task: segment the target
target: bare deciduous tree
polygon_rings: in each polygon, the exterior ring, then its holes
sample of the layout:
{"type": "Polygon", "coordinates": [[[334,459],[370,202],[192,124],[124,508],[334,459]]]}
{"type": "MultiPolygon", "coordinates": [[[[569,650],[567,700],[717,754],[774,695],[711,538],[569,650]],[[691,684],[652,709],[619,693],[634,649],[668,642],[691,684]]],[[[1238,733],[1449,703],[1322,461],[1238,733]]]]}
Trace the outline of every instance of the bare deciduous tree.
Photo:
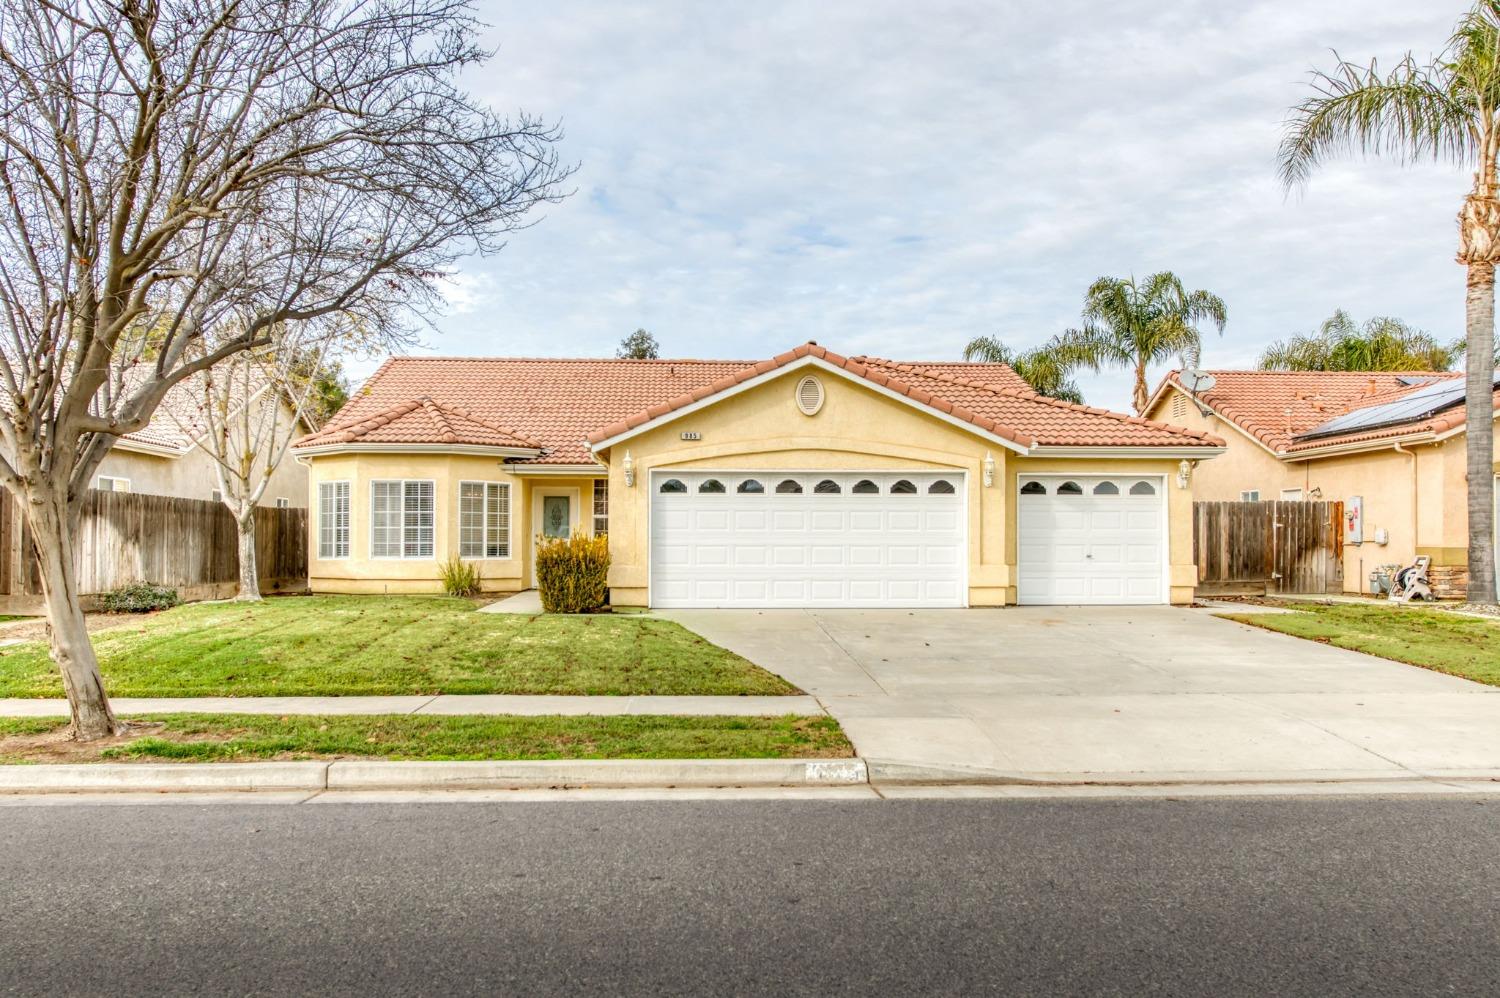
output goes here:
{"type": "Polygon", "coordinates": [[[337,320],[294,324],[276,328],[269,345],[233,355],[187,382],[194,403],[182,413],[172,413],[182,429],[191,435],[195,445],[213,460],[221,498],[236,522],[239,575],[238,601],[260,601],[256,541],[255,511],[303,424],[306,412],[318,402],[319,381],[306,375],[306,369],[320,370],[330,350],[358,339],[337,320]]]}
{"type": "Polygon", "coordinates": [[[455,74],[488,55],[476,47],[472,9],[456,0],[32,0],[0,6],[0,285],[0,402],[0,482],[18,498],[36,539],[53,653],[71,704],[74,737],[90,740],[117,732],[79,604],[72,557],[85,489],[116,438],[144,428],[168,389],[238,353],[267,346],[278,326],[342,313],[389,343],[403,340],[437,296],[431,280],[463,253],[491,251],[540,204],[562,196],[555,128],[525,114],[503,119],[456,89],[455,74]]]}

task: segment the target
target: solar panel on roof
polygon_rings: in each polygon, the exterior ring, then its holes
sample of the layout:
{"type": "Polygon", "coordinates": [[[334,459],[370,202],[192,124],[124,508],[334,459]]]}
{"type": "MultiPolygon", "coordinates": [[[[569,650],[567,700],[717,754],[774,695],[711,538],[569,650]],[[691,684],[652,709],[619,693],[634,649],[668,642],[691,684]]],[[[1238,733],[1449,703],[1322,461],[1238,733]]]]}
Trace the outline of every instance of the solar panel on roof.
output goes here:
{"type": "Polygon", "coordinates": [[[1374,429],[1420,419],[1464,401],[1465,391],[1463,380],[1454,378],[1439,381],[1416,390],[1394,401],[1357,410],[1337,417],[1298,435],[1299,440],[1374,429]]]}

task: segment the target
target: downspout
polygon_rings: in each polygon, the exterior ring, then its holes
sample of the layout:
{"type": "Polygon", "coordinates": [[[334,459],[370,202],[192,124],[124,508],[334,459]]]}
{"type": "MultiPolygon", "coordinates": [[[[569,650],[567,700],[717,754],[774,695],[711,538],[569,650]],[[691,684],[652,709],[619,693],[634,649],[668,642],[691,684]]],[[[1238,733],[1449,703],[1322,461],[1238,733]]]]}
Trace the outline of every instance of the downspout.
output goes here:
{"type": "Polygon", "coordinates": [[[1413,451],[1406,448],[1399,441],[1393,444],[1394,450],[1411,458],[1410,466],[1411,470],[1411,520],[1414,558],[1417,552],[1418,544],[1418,495],[1417,454],[1413,451]]]}

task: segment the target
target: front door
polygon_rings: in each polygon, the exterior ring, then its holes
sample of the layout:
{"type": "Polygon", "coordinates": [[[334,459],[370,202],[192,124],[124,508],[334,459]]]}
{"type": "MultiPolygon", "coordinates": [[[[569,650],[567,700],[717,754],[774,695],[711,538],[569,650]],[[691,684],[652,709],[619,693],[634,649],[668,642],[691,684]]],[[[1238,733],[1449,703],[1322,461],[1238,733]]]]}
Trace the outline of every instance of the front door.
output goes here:
{"type": "Polygon", "coordinates": [[[565,486],[539,486],[533,486],[531,498],[531,536],[532,540],[531,585],[535,587],[535,545],[542,540],[559,539],[569,539],[580,527],[577,518],[580,494],[579,489],[565,486]]]}

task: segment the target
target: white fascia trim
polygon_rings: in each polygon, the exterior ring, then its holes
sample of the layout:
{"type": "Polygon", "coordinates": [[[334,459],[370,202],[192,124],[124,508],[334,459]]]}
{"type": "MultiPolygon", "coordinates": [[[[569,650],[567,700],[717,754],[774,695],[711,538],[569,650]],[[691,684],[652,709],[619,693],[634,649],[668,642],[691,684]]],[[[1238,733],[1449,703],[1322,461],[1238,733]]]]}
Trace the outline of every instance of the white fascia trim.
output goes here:
{"type": "Polygon", "coordinates": [[[1378,438],[1288,453],[1281,456],[1288,463],[1344,454],[1387,450],[1396,444],[1406,445],[1438,442],[1439,438],[1429,431],[1421,433],[1378,438]]]}
{"type": "Polygon", "coordinates": [[[585,464],[553,465],[513,465],[508,468],[513,475],[521,477],[605,477],[609,471],[604,465],[597,463],[585,464]]]}
{"type": "Polygon", "coordinates": [[[1027,447],[927,405],[809,354],[790,363],[754,377],[683,407],[664,414],[591,446],[591,450],[596,453],[659,426],[686,416],[738,394],[805,367],[811,366],[893,399],[975,435],[1022,455],[1031,453],[1027,447]]]}
{"type": "MultiPolygon", "coordinates": [[[[1435,436],[1436,441],[1441,442],[1464,433],[1467,427],[1466,422],[1435,436]]],[[[1497,409],[1493,418],[1495,422],[1500,422],[1500,409],[1497,409]]]]}
{"type": "Polygon", "coordinates": [[[182,449],[162,445],[127,439],[122,437],[117,439],[111,448],[124,451],[133,452],[176,459],[182,457],[187,452],[182,449]]]}
{"type": "Polygon", "coordinates": [[[540,456],[541,450],[534,448],[523,448],[460,444],[332,443],[328,444],[293,449],[294,458],[299,460],[304,457],[350,452],[367,453],[419,453],[472,455],[529,458],[540,456]]]}
{"type": "Polygon", "coordinates": [[[1225,452],[1225,447],[1202,446],[1198,447],[1161,447],[1139,446],[1095,447],[1063,446],[1047,446],[1037,445],[1028,455],[1034,457],[1096,458],[1129,459],[1199,459],[1215,457],[1225,452]]]}

